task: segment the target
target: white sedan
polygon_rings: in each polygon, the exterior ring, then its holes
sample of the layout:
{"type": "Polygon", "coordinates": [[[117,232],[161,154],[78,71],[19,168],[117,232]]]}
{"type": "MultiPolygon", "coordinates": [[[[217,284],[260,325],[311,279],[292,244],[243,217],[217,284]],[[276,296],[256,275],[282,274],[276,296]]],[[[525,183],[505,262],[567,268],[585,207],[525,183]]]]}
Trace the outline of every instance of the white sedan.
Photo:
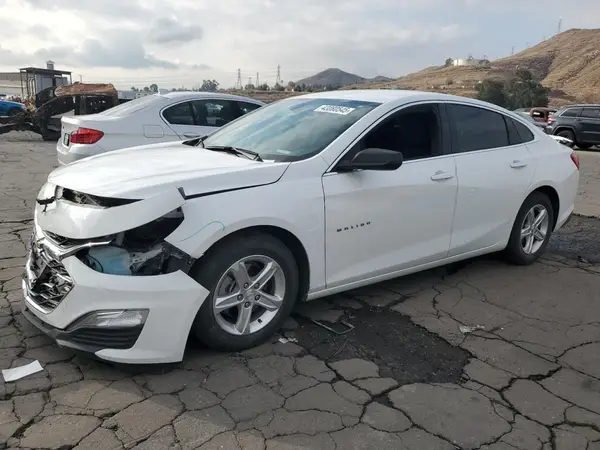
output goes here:
{"type": "Polygon", "coordinates": [[[61,120],[61,137],[56,144],[59,165],[65,165],[83,158],[127,147],[182,140],[206,135],[243,115],[264,105],[264,103],[250,98],[213,92],[171,92],[166,94],[153,94],[130,101],[96,114],[77,116],[64,116],[61,120]]]}
{"type": "Polygon", "coordinates": [[[295,304],[499,250],[514,264],[531,264],[543,253],[553,232],[562,226],[573,213],[579,178],[579,157],[512,112],[490,104],[466,98],[413,91],[355,90],[317,93],[283,100],[266,106],[222,128],[205,138],[145,148],[126,149],[90,158],[53,171],[37,196],[32,246],[24,276],[24,316],[63,345],[91,352],[102,359],[131,363],[180,362],[190,332],[215,349],[238,350],[257,345],[278,330],[295,304]]]}

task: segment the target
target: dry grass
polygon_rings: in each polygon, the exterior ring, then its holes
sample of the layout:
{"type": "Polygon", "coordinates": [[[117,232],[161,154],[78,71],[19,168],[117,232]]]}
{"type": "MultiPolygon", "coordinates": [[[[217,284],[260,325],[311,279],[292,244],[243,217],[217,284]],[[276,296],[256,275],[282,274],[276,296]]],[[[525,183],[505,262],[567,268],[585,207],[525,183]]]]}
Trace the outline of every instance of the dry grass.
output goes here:
{"type": "MultiPolygon", "coordinates": [[[[519,67],[528,68],[543,85],[550,88],[551,105],[556,106],[577,102],[592,103],[600,103],[600,29],[592,30],[569,30],[515,55],[493,61],[486,67],[431,67],[388,82],[371,84],[368,88],[401,89],[412,89],[442,92],[471,97],[475,96],[477,83],[487,77],[506,79],[519,67]]],[[[366,86],[355,85],[347,88],[361,89],[366,86]]]]}

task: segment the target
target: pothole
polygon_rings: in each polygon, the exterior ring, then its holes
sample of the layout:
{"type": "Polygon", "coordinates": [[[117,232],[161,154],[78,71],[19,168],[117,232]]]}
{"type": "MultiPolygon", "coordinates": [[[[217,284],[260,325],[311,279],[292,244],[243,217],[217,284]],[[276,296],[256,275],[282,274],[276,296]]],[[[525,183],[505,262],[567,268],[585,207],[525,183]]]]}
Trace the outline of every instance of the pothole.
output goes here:
{"type": "Polygon", "coordinates": [[[380,367],[380,376],[394,378],[400,385],[416,383],[458,383],[461,379],[463,367],[468,363],[469,353],[459,347],[454,347],[438,336],[411,322],[409,318],[389,309],[379,308],[370,308],[365,306],[359,310],[344,310],[347,321],[355,327],[352,331],[342,335],[337,335],[302,317],[297,317],[299,327],[293,332],[299,344],[315,356],[328,362],[346,359],[358,358],[372,361],[380,367]]]}

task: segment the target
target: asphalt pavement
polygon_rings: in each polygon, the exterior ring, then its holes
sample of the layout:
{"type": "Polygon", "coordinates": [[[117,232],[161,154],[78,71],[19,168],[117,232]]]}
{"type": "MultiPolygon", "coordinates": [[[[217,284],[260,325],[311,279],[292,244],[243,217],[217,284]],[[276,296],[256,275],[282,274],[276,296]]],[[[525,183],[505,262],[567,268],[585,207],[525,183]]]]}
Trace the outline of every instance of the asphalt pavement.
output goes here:
{"type": "MultiPolygon", "coordinates": [[[[20,281],[35,194],[56,162],[54,145],[27,133],[10,133],[0,137],[0,369],[17,367],[38,359],[44,371],[11,383],[0,382],[0,448],[59,449],[197,449],[268,450],[373,449],[600,450],[600,231],[598,218],[577,216],[553,238],[545,258],[530,267],[512,267],[493,255],[401,278],[301,305],[271,343],[237,354],[213,353],[191,340],[183,363],[158,366],[116,366],[94,361],[60,348],[26,322],[20,313],[20,281]]],[[[600,218],[600,153],[582,152],[582,186],[575,212],[600,218]]]]}

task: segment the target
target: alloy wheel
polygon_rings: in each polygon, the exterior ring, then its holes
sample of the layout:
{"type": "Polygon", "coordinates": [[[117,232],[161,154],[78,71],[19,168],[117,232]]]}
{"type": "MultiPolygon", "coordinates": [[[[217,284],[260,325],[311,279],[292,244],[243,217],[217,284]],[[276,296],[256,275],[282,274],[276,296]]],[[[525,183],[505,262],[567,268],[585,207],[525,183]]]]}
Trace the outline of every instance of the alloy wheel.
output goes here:
{"type": "Polygon", "coordinates": [[[549,230],[549,225],[550,223],[548,211],[543,205],[537,204],[531,208],[525,216],[521,228],[521,246],[524,253],[530,255],[537,253],[543,245],[549,230]]]}
{"type": "Polygon", "coordinates": [[[253,255],[241,259],[229,267],[221,277],[216,286],[212,300],[213,313],[219,326],[225,331],[234,335],[245,335],[257,332],[273,320],[283,303],[286,290],[286,282],[285,275],[281,267],[276,261],[269,257],[261,255],[253,255]]]}

